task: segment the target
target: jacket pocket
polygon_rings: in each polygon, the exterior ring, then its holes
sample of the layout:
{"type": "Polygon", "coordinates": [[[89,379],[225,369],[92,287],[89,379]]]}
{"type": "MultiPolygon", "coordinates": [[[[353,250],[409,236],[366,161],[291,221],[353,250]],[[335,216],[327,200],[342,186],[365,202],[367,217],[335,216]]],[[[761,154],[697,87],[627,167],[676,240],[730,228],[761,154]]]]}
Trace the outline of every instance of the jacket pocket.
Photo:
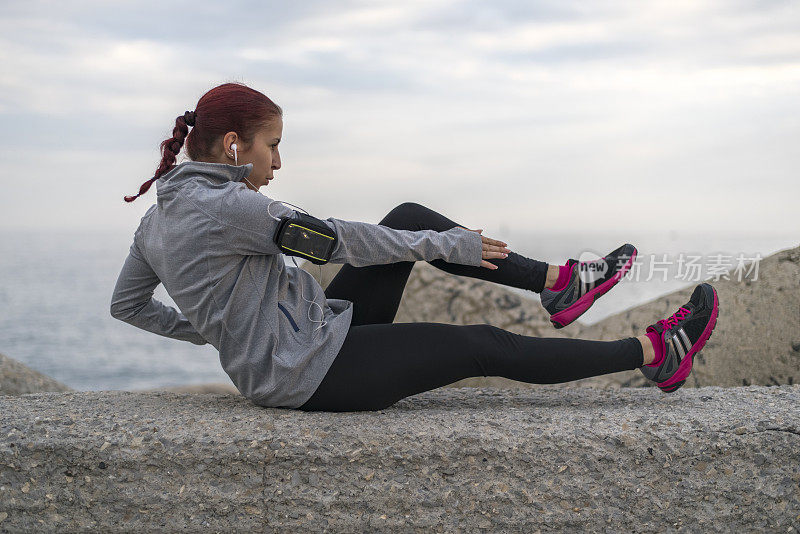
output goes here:
{"type": "Polygon", "coordinates": [[[295,332],[299,332],[299,328],[297,324],[291,316],[287,309],[281,304],[279,302],[278,304],[279,309],[284,313],[285,317],[286,316],[295,332]]]}

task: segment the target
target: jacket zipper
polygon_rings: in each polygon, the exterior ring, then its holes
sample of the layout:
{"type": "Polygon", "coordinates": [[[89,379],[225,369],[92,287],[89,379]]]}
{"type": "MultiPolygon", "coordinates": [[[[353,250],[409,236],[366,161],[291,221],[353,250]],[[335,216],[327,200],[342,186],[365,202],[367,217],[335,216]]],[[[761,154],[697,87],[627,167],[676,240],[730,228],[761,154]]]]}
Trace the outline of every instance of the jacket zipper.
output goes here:
{"type": "Polygon", "coordinates": [[[291,316],[284,306],[279,303],[278,302],[278,306],[285,315],[290,322],[293,328],[296,332],[300,330],[299,329],[296,323],[291,316]]]}

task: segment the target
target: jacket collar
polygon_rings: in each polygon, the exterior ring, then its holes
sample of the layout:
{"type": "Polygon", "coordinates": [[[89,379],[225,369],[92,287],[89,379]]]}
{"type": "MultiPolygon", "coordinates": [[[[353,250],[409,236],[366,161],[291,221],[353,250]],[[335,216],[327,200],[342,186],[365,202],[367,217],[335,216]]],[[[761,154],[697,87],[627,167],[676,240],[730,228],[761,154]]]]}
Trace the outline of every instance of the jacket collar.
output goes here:
{"type": "Polygon", "coordinates": [[[157,192],[167,191],[178,185],[186,176],[199,174],[203,176],[221,181],[230,181],[239,182],[248,177],[253,167],[252,163],[241,165],[232,165],[220,163],[213,163],[189,160],[183,162],[161,176],[156,181],[157,192]]]}

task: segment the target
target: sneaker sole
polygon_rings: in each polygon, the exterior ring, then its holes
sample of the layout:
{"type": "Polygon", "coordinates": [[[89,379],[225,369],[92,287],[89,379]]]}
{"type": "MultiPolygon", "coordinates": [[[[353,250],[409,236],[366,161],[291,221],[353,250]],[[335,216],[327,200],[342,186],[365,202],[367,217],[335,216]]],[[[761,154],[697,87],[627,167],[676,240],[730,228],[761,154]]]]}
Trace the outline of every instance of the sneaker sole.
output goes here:
{"type": "Polygon", "coordinates": [[[596,299],[603,295],[619,282],[624,275],[629,271],[637,255],[638,251],[635,247],[631,257],[626,263],[614,276],[602,284],[581,297],[570,307],[551,316],[550,321],[557,330],[568,325],[579,317],[591,307],[596,299]]]}
{"type": "Polygon", "coordinates": [[[712,334],[716,324],[719,309],[718,296],[716,290],[712,287],[714,298],[713,308],[711,317],[698,342],[693,345],[689,353],[682,361],[674,375],[663,383],[667,385],[658,384],[657,385],[664,393],[670,393],[675,391],[683,385],[691,372],[693,365],[693,359],[695,354],[701,351],[712,334]],[[675,376],[680,376],[685,369],[686,374],[684,378],[676,382],[668,384],[675,376]]]}

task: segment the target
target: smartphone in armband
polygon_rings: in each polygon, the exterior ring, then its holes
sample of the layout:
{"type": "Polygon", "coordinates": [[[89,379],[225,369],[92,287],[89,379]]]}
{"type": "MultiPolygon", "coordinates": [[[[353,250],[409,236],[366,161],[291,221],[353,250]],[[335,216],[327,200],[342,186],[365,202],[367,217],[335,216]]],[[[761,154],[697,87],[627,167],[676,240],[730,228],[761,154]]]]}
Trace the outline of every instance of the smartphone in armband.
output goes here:
{"type": "Polygon", "coordinates": [[[295,210],[293,215],[281,217],[274,236],[274,241],[281,251],[286,255],[302,257],[316,264],[324,264],[329,261],[337,242],[337,235],[330,227],[321,220],[295,210]]]}

